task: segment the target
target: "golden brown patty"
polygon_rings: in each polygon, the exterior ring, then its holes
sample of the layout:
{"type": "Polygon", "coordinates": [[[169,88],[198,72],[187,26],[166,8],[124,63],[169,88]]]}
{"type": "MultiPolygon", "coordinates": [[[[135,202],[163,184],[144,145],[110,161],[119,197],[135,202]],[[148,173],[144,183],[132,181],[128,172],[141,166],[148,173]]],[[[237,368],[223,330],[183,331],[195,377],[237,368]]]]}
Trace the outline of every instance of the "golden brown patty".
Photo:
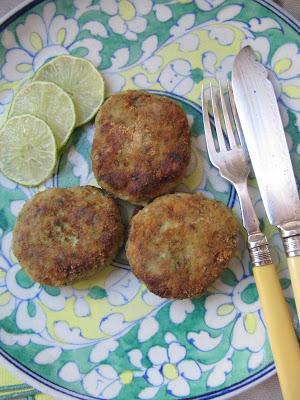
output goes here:
{"type": "Polygon", "coordinates": [[[75,281],[86,278],[98,271],[109,263],[115,255],[123,240],[123,229],[119,211],[113,199],[104,196],[98,188],[91,186],[84,186],[67,189],[57,188],[38,193],[31,200],[26,203],[19,214],[13,236],[13,251],[22,266],[33,279],[41,283],[56,286],[69,284],[75,281]]]}
{"type": "Polygon", "coordinates": [[[111,96],[99,110],[96,120],[96,131],[93,143],[92,154],[93,171],[101,187],[112,193],[116,196],[135,204],[142,204],[159,195],[169,192],[176,187],[182,178],[190,159],[190,137],[187,118],[181,107],[168,98],[140,91],[127,91],[122,93],[111,96]]]}
{"type": "Polygon", "coordinates": [[[222,204],[213,200],[206,198],[199,193],[189,194],[184,192],[160,197],[147,206],[133,217],[127,245],[127,256],[134,274],[144,282],[150,291],[160,296],[180,299],[202,295],[208,287],[219,275],[236,251],[237,242],[238,224],[231,211],[222,204]]]}

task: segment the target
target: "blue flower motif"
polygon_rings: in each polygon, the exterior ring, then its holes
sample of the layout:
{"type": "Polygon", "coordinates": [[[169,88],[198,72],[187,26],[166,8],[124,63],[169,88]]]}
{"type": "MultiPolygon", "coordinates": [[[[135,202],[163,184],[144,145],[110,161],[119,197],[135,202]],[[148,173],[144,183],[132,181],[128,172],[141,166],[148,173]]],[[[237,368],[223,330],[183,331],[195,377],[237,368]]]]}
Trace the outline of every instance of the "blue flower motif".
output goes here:
{"type": "Polygon", "coordinates": [[[69,53],[73,54],[77,51],[84,51],[86,58],[92,61],[95,65],[99,65],[101,61],[101,57],[99,53],[102,48],[101,42],[93,38],[87,38],[77,41],[76,39],[79,32],[79,25],[76,19],[72,18],[67,18],[61,15],[56,15],[56,6],[54,2],[50,2],[45,5],[41,15],[33,13],[28,15],[23,24],[19,24],[16,28],[15,33],[8,29],[4,30],[1,37],[1,42],[6,49],[5,60],[2,70],[3,78],[7,81],[14,82],[28,77],[50,58],[56,56],[69,53]]]}
{"type": "Polygon", "coordinates": [[[16,324],[22,330],[31,330],[37,333],[42,332],[46,326],[46,316],[40,304],[41,303],[52,310],[59,311],[64,308],[66,299],[72,295],[72,291],[64,290],[57,288],[42,286],[38,283],[34,283],[26,274],[16,261],[11,251],[12,232],[11,232],[2,237],[0,257],[0,320],[10,316],[16,309],[16,324]]]}

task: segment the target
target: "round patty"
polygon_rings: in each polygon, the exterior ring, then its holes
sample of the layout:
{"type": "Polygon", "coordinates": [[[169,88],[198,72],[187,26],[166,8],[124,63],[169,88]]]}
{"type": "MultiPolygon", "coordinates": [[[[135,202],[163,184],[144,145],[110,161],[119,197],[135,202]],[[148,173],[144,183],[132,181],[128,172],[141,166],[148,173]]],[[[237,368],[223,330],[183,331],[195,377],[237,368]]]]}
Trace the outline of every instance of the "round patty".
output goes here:
{"type": "Polygon", "coordinates": [[[182,299],[201,295],[218,276],[236,251],[239,226],[231,211],[219,202],[206,198],[199,193],[189,194],[185,192],[160,197],[147,206],[133,217],[127,245],[127,256],[134,274],[144,282],[150,291],[162,297],[182,299]]]}
{"type": "Polygon", "coordinates": [[[18,217],[13,235],[13,251],[21,265],[34,280],[41,283],[55,286],[66,285],[79,280],[87,278],[97,272],[110,263],[123,241],[123,228],[119,211],[113,199],[106,197],[98,188],[91,186],[85,186],[67,189],[57,188],[48,190],[38,193],[24,205],[18,217]]]}
{"type": "Polygon", "coordinates": [[[120,198],[135,204],[144,204],[151,199],[174,189],[181,180],[185,172],[190,159],[190,136],[187,118],[181,107],[173,101],[165,97],[155,95],[141,91],[126,91],[110,97],[101,107],[96,118],[96,130],[92,150],[92,163],[95,176],[100,186],[120,198]]]}

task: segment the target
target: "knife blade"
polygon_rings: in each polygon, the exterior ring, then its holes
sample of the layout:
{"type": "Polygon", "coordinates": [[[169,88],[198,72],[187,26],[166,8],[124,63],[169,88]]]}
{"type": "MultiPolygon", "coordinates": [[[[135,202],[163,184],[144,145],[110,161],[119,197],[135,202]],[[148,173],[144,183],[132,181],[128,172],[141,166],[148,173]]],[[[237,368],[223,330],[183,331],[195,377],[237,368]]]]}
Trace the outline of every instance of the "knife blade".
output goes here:
{"type": "Polygon", "coordinates": [[[232,85],[236,105],[243,132],[267,215],[270,222],[274,225],[280,226],[300,219],[300,208],[298,191],[284,131],[273,86],[268,77],[268,73],[265,67],[256,60],[256,56],[251,47],[247,46],[240,51],[234,62],[232,76],[232,85]]]}
{"type": "Polygon", "coordinates": [[[280,229],[288,261],[298,314],[300,320],[300,208],[299,195],[280,114],[276,97],[272,83],[268,78],[268,71],[256,58],[255,52],[248,46],[242,49],[235,59],[232,74],[232,85],[235,102],[244,137],[251,160],[263,202],[269,221],[280,229]]]}

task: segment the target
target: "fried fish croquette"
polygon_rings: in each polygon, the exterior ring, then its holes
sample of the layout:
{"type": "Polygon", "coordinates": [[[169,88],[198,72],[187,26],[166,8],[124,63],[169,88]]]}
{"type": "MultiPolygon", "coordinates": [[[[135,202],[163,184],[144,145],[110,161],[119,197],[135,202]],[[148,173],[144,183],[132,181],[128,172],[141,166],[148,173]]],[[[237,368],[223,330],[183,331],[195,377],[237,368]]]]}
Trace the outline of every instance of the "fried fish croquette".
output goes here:
{"type": "Polygon", "coordinates": [[[37,194],[24,205],[17,219],[13,235],[13,251],[21,265],[32,279],[40,283],[54,286],[67,285],[90,276],[109,264],[123,242],[123,226],[118,208],[113,199],[103,195],[100,189],[92,186],[84,186],[66,189],[60,188],[50,189],[37,194]]]}
{"type": "Polygon", "coordinates": [[[143,281],[150,291],[162,297],[180,299],[198,296],[204,293],[208,287],[220,274],[236,251],[239,226],[231,211],[222,204],[214,200],[209,199],[198,193],[176,193],[159,197],[135,215],[132,219],[126,254],[134,274],[143,281]]]}
{"type": "Polygon", "coordinates": [[[156,95],[141,91],[127,91],[111,96],[101,107],[96,119],[96,130],[92,150],[92,165],[95,176],[100,186],[117,197],[135,204],[144,204],[155,197],[171,191],[176,187],[183,177],[190,159],[191,151],[190,136],[187,118],[181,107],[173,101],[166,97],[156,95]]]}

